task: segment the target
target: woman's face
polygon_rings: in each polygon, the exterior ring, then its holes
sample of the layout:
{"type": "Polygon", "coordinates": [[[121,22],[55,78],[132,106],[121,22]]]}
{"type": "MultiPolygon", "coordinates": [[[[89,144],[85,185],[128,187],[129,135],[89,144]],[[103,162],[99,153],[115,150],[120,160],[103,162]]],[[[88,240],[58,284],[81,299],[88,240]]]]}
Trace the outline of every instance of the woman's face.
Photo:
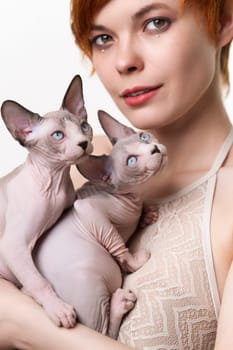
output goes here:
{"type": "Polygon", "coordinates": [[[93,23],[93,29],[90,35],[93,53],[93,63],[95,70],[117,105],[136,128],[147,129],[160,128],[182,120],[187,120],[187,116],[191,117],[201,111],[204,105],[212,103],[217,89],[216,68],[216,49],[208,36],[202,24],[194,17],[193,10],[185,9],[182,13],[179,0],[111,0],[95,17],[93,23]]]}

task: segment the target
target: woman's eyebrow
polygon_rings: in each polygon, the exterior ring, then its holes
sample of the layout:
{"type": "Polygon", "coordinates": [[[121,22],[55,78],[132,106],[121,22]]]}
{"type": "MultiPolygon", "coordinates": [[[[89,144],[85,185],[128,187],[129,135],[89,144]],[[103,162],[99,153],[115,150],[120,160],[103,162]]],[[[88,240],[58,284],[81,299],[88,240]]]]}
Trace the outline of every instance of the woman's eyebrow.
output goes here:
{"type": "Polygon", "coordinates": [[[106,31],[107,29],[105,26],[96,24],[92,24],[91,27],[91,31],[106,31]]]}
{"type": "Polygon", "coordinates": [[[167,9],[170,7],[166,4],[161,2],[155,2],[157,3],[152,3],[143,7],[136,12],[136,13],[132,15],[132,19],[138,19],[142,17],[146,14],[152,10],[159,9],[167,9]]]}

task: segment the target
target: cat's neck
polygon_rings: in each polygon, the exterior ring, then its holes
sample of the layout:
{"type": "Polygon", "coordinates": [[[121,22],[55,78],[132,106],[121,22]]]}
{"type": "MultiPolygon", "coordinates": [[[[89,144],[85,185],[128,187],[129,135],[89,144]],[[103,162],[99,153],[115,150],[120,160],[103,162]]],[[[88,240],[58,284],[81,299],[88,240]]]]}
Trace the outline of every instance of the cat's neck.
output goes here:
{"type": "Polygon", "coordinates": [[[30,153],[26,160],[24,165],[30,173],[32,177],[36,180],[37,184],[40,185],[41,190],[46,191],[52,191],[58,193],[61,187],[71,181],[70,176],[70,167],[66,165],[56,164],[57,163],[52,164],[45,161],[47,160],[40,160],[39,157],[35,158],[30,156],[30,153]]]}

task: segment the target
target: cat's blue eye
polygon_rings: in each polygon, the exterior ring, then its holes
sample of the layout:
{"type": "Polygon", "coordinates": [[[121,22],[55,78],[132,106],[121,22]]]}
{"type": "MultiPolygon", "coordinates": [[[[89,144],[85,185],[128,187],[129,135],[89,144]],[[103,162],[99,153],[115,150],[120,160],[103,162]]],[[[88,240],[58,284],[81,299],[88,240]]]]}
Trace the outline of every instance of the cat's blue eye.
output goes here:
{"type": "Polygon", "coordinates": [[[141,133],[140,136],[140,140],[144,142],[148,142],[150,138],[150,135],[146,133],[141,133]]]}
{"type": "Polygon", "coordinates": [[[90,127],[88,123],[87,122],[83,122],[81,125],[81,130],[82,128],[83,133],[87,133],[89,131],[90,127]]]}
{"type": "Polygon", "coordinates": [[[137,158],[138,160],[137,156],[132,155],[134,156],[129,156],[127,159],[127,165],[130,166],[134,166],[137,162],[137,158]]]}
{"type": "Polygon", "coordinates": [[[64,137],[64,133],[61,131],[55,131],[52,135],[52,136],[55,140],[59,140],[58,141],[63,139],[64,137]]]}

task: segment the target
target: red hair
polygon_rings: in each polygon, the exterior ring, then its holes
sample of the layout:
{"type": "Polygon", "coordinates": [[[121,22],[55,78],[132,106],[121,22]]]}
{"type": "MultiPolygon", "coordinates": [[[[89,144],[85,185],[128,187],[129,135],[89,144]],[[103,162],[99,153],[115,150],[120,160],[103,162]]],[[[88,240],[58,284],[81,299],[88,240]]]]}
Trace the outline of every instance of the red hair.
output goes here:
{"type": "MultiPolygon", "coordinates": [[[[91,26],[94,16],[111,0],[71,0],[71,28],[74,35],[76,44],[80,47],[81,51],[92,60],[92,53],[89,39],[89,35],[91,31],[91,26]]],[[[224,10],[226,2],[226,0],[180,0],[182,8],[187,7],[192,7],[196,12],[197,16],[203,19],[211,39],[215,41],[217,37],[218,25],[224,10]]],[[[229,74],[228,65],[231,40],[227,45],[222,48],[220,60],[221,70],[223,81],[226,85],[229,85],[229,74]]]]}

